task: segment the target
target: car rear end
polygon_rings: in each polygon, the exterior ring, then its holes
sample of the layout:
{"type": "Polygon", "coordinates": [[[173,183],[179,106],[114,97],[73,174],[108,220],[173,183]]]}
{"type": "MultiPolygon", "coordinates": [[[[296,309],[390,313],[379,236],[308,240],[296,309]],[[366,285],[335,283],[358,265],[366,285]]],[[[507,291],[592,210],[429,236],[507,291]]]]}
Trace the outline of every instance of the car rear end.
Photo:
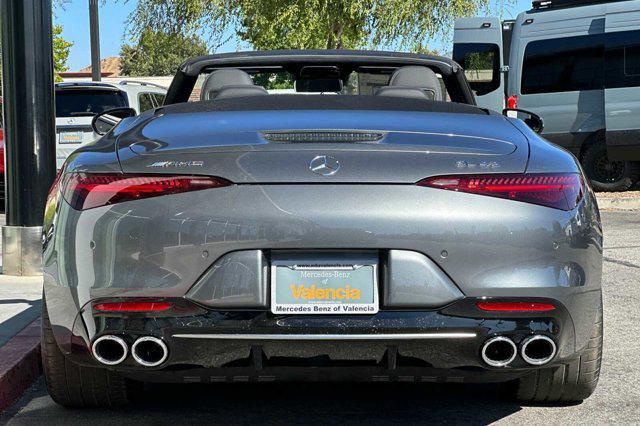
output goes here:
{"type": "Polygon", "coordinates": [[[569,363],[586,351],[599,308],[602,239],[596,202],[571,155],[545,142],[516,121],[483,112],[457,114],[386,111],[158,111],[127,120],[99,142],[72,155],[52,192],[49,204],[54,219],[45,224],[45,292],[52,328],[62,352],[80,365],[106,367],[132,379],[177,382],[209,382],[303,380],[341,380],[443,382],[508,381],[540,368],[569,363]]]}
{"type": "Polygon", "coordinates": [[[60,169],[69,155],[77,149],[96,140],[100,136],[93,132],[91,125],[93,116],[109,109],[128,106],[127,94],[113,85],[97,83],[87,83],[62,83],[56,84],[55,94],[56,100],[56,158],[57,168],[60,169]]]}

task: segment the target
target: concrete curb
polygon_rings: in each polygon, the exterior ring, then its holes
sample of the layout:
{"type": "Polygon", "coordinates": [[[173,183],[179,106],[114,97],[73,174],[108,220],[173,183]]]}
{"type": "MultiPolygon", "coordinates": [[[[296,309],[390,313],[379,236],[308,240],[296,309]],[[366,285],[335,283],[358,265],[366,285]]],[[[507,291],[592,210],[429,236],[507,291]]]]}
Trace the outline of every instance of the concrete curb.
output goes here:
{"type": "Polygon", "coordinates": [[[22,394],[37,378],[41,374],[40,350],[41,328],[41,320],[38,318],[26,327],[4,345],[0,347],[0,412],[5,410],[22,395],[22,394]]]}
{"type": "Polygon", "coordinates": [[[640,210],[640,197],[627,197],[619,196],[621,197],[599,196],[597,194],[597,199],[599,208],[605,210],[640,210]]]}

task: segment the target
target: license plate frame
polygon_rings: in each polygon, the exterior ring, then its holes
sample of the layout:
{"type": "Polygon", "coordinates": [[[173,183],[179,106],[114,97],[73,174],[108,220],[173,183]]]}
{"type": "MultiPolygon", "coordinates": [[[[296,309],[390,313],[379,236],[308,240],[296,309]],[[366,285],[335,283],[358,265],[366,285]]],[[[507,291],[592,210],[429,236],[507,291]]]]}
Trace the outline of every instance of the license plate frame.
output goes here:
{"type": "Polygon", "coordinates": [[[274,256],[271,263],[270,272],[271,301],[270,306],[272,314],[299,315],[315,315],[330,314],[335,315],[374,314],[379,311],[378,258],[370,254],[330,256],[318,255],[298,256],[294,255],[274,256]],[[362,300],[356,301],[356,293],[362,300]]]}

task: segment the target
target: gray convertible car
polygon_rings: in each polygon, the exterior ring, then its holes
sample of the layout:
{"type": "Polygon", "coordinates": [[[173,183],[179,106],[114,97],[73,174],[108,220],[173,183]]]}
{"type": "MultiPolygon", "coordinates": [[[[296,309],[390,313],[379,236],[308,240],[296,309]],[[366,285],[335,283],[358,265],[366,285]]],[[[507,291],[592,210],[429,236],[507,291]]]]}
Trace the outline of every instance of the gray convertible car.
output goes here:
{"type": "Polygon", "coordinates": [[[384,52],[332,51],[278,51],[212,55],[190,59],[178,69],[163,106],[136,116],[125,107],[96,115],[93,126],[104,137],[70,155],[52,188],[43,225],[45,294],[42,354],[48,390],[55,401],[66,406],[108,406],[128,402],[140,382],[210,383],[296,380],[457,383],[494,382],[522,401],[579,401],[591,395],[598,380],[602,348],[602,233],[596,200],[574,156],[538,136],[542,123],[537,116],[520,111],[504,111],[506,115],[520,114],[525,121],[475,106],[474,96],[458,63],[442,57],[384,52]]]}

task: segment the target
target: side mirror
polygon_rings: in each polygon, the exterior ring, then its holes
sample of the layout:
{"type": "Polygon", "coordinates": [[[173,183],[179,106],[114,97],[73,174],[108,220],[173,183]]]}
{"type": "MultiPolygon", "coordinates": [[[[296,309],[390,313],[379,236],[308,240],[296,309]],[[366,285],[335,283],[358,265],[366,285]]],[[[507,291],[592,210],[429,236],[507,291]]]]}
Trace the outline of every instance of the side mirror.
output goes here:
{"type": "Polygon", "coordinates": [[[91,125],[94,132],[99,135],[104,135],[114,128],[121,121],[126,118],[133,117],[137,115],[136,111],[132,108],[124,107],[107,110],[95,115],[92,120],[91,125]]]}
{"type": "Polygon", "coordinates": [[[534,113],[529,111],[519,109],[511,108],[506,108],[502,110],[502,114],[508,117],[518,118],[525,122],[534,132],[540,134],[544,128],[544,123],[541,117],[534,113]]]}

